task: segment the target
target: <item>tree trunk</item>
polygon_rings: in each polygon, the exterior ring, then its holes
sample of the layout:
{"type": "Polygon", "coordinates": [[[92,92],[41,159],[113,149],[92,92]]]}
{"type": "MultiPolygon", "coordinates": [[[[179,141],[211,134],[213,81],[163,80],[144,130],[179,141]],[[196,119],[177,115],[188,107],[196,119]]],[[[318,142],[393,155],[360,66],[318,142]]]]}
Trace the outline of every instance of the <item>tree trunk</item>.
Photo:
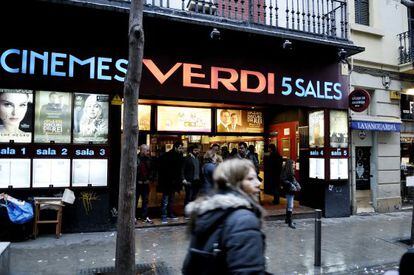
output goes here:
{"type": "Polygon", "coordinates": [[[129,25],[129,52],[128,67],[124,84],[124,111],[123,118],[124,132],[122,145],[120,175],[117,231],[116,250],[116,273],[121,275],[135,275],[135,236],[134,232],[135,226],[134,222],[135,218],[135,203],[136,197],[135,193],[136,183],[136,172],[138,137],[139,132],[137,119],[138,113],[137,104],[139,96],[139,88],[141,80],[143,52],[144,45],[143,18],[143,4],[142,0],[132,0],[130,8],[129,25]]]}
{"type": "Polygon", "coordinates": [[[410,242],[413,247],[414,247],[414,202],[413,200],[413,205],[412,218],[411,231],[411,235],[410,242]]]}

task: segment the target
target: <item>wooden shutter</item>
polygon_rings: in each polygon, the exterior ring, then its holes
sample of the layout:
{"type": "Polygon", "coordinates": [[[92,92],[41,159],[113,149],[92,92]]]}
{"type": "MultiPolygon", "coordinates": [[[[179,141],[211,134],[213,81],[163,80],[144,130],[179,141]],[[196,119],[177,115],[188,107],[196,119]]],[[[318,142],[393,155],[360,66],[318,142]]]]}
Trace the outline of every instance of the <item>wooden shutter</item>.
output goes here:
{"type": "Polygon", "coordinates": [[[369,0],[355,0],[355,21],[356,23],[369,26],[369,0]]]}

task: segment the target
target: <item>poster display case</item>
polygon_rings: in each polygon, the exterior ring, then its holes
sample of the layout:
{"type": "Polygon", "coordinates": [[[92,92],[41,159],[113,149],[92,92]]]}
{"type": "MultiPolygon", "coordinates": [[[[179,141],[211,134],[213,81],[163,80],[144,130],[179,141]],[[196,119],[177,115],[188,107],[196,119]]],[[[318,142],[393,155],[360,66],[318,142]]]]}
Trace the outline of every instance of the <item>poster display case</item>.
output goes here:
{"type": "Polygon", "coordinates": [[[109,109],[108,95],[97,94],[75,93],[74,96],[73,125],[73,143],[84,143],[105,144],[108,140],[108,117],[109,109]]]}
{"type": "Polygon", "coordinates": [[[10,143],[8,142],[21,143],[30,143],[32,139],[33,117],[33,92],[29,90],[11,89],[0,89],[0,142],[10,143]]]}
{"type": "Polygon", "coordinates": [[[33,188],[50,187],[70,187],[70,159],[33,159],[33,188]]]}
{"type": "Polygon", "coordinates": [[[337,148],[347,148],[348,146],[348,123],[347,112],[345,111],[331,110],[330,113],[330,147],[337,148]]]}
{"type": "Polygon", "coordinates": [[[72,187],[88,187],[107,186],[108,159],[73,159],[72,166],[72,187]]]}
{"type": "MultiPolygon", "coordinates": [[[[151,127],[151,105],[138,104],[138,122],[139,130],[142,131],[150,131],[151,127]]],[[[121,108],[121,130],[123,130],[123,107],[124,105],[122,103],[121,108]]]]}
{"type": "Polygon", "coordinates": [[[309,113],[309,147],[312,148],[319,147],[323,147],[324,145],[324,122],[325,124],[324,116],[324,112],[323,110],[321,111],[317,111],[309,113]]]}
{"type": "Polygon", "coordinates": [[[68,93],[51,91],[36,91],[35,125],[34,142],[39,143],[71,143],[71,119],[72,111],[71,106],[72,98],[72,94],[68,93]]]}
{"type": "Polygon", "coordinates": [[[178,107],[167,106],[157,106],[157,131],[166,131],[189,132],[211,132],[211,109],[205,108],[178,107]]]}
{"type": "Polygon", "coordinates": [[[340,159],[330,159],[330,179],[333,180],[341,180],[348,179],[348,160],[347,158],[344,158],[340,159]]]}
{"type": "Polygon", "coordinates": [[[30,188],[30,159],[0,159],[0,189],[5,188],[30,188]]]}
{"type": "Polygon", "coordinates": [[[325,179],[325,159],[321,158],[309,158],[309,178],[320,179],[325,179]]]}

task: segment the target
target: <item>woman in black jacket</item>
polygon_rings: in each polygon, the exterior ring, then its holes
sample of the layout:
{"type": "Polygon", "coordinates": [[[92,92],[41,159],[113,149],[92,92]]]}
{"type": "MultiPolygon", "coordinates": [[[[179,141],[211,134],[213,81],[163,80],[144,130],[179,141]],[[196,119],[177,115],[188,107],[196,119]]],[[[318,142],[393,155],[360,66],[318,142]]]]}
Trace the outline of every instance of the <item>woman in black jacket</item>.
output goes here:
{"type": "Polygon", "coordinates": [[[286,207],[286,217],[285,221],[289,226],[291,228],[295,229],[296,227],[292,220],[292,215],[294,204],[294,198],[295,192],[299,192],[301,188],[294,175],[294,161],[290,159],[287,159],[282,169],[281,174],[281,180],[283,187],[285,191],[287,204],[286,207]]]}
{"type": "Polygon", "coordinates": [[[188,204],[186,208],[186,213],[191,216],[190,226],[191,238],[190,247],[183,266],[183,274],[266,274],[264,253],[265,237],[261,230],[262,209],[258,204],[256,198],[260,191],[259,187],[260,183],[257,177],[254,165],[248,159],[233,159],[225,161],[218,166],[214,173],[215,188],[213,193],[207,196],[200,197],[195,201],[188,204]]]}

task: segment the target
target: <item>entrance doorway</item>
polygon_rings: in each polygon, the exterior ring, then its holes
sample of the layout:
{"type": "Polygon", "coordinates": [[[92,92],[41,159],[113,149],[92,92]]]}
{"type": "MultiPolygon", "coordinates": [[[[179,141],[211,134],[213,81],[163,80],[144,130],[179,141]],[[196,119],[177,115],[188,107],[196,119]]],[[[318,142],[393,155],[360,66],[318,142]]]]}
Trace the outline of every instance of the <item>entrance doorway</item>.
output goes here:
{"type": "Polygon", "coordinates": [[[371,147],[355,147],[355,169],[356,189],[356,193],[357,213],[374,212],[374,209],[372,205],[371,184],[371,147]]]}

